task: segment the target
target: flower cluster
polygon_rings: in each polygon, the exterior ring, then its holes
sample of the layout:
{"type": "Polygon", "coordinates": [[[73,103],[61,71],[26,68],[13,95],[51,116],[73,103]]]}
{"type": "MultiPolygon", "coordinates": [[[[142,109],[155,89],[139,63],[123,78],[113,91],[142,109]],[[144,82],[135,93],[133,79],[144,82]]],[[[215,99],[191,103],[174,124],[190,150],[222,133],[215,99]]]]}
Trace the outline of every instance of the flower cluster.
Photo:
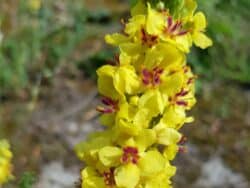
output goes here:
{"type": "Polygon", "coordinates": [[[8,181],[11,176],[11,165],[12,153],[11,153],[9,145],[7,141],[5,140],[0,140],[0,186],[7,181],[8,181]]]}
{"type": "Polygon", "coordinates": [[[212,41],[204,34],[206,23],[205,15],[200,12],[195,13],[196,5],[195,0],[184,0],[183,13],[173,17],[169,10],[161,6],[154,6],[141,0],[131,11],[132,16],[124,26],[123,32],[105,36],[107,43],[119,47],[120,53],[111,65],[105,65],[97,70],[98,80],[98,90],[103,97],[101,105],[96,108],[101,114],[100,123],[108,128],[102,132],[92,133],[85,142],[79,143],[76,147],[77,156],[86,163],[86,168],[82,170],[82,188],[166,188],[171,187],[170,178],[176,173],[176,168],[169,163],[178,152],[185,149],[183,145],[185,138],[179,131],[183,124],[190,122],[194,119],[186,115],[186,111],[190,109],[196,102],[194,95],[194,86],[195,76],[186,62],[186,55],[189,51],[193,43],[202,48],[212,45],[212,41]]]}

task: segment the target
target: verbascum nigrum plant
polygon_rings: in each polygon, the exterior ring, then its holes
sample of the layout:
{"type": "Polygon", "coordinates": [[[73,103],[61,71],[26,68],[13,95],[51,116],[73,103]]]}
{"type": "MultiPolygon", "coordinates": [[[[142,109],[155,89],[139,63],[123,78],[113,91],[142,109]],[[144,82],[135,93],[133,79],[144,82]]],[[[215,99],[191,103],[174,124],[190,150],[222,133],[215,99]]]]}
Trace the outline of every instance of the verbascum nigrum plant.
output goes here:
{"type": "Polygon", "coordinates": [[[100,122],[107,128],[103,131],[93,133],[88,136],[87,140],[77,145],[75,149],[79,158],[85,162],[86,166],[81,172],[82,188],[171,188],[171,177],[176,173],[176,168],[170,164],[178,152],[185,150],[183,143],[186,138],[178,131],[186,123],[192,122],[194,118],[186,116],[186,112],[192,108],[196,101],[194,95],[195,91],[194,84],[196,77],[186,62],[186,57],[193,43],[200,48],[204,49],[212,45],[212,41],[205,35],[206,21],[204,14],[195,10],[197,6],[195,0],[169,1],[140,1],[131,9],[131,17],[127,22],[123,22],[124,27],[121,33],[115,33],[104,37],[107,43],[119,48],[119,53],[112,64],[104,65],[97,70],[99,94],[103,96],[102,104],[96,108],[101,113],[100,122]]]}
{"type": "Polygon", "coordinates": [[[11,162],[12,156],[12,152],[10,151],[10,147],[8,142],[5,140],[0,140],[0,187],[5,183],[12,178],[11,172],[12,168],[11,162]]]}

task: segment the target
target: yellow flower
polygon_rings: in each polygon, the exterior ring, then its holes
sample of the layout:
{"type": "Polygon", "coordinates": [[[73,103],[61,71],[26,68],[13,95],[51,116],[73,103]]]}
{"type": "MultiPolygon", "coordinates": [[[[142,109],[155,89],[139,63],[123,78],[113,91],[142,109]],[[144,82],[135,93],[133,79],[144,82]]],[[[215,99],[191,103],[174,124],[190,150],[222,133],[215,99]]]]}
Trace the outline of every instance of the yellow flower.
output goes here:
{"type": "Polygon", "coordinates": [[[195,76],[186,64],[186,55],[193,43],[201,48],[205,48],[212,44],[211,40],[205,36],[206,21],[203,13],[199,12],[194,15],[197,4],[194,0],[184,0],[182,6],[179,7],[177,14],[173,15],[163,7],[159,10],[142,0],[139,0],[137,5],[131,10],[131,17],[125,25],[123,33],[116,33],[105,37],[107,43],[119,47],[121,53],[115,58],[117,66],[105,65],[97,70],[98,80],[98,90],[103,97],[101,105],[96,108],[101,114],[100,123],[108,127],[106,131],[91,134],[86,141],[76,145],[76,152],[79,158],[85,161],[87,166],[82,172],[82,187],[87,188],[171,188],[171,177],[176,173],[176,168],[170,164],[182,147],[184,136],[178,131],[184,124],[192,121],[193,117],[187,117],[186,113],[196,102],[194,94],[195,90],[194,84],[195,76]]]}
{"type": "Polygon", "coordinates": [[[206,26],[207,25],[205,15],[201,12],[199,12],[195,14],[193,18],[193,23],[192,38],[194,42],[195,45],[203,49],[207,48],[208,47],[213,45],[211,44],[213,44],[211,39],[207,37],[204,33],[206,26]]]}
{"type": "Polygon", "coordinates": [[[126,94],[135,94],[138,92],[139,88],[140,85],[138,76],[136,74],[135,70],[133,66],[122,66],[118,67],[109,65],[105,65],[97,70],[98,80],[98,89],[101,94],[105,96],[108,96],[113,99],[117,99],[121,97],[125,97],[126,94]]]}
{"type": "Polygon", "coordinates": [[[12,154],[10,150],[10,147],[7,141],[5,140],[0,140],[0,185],[7,182],[11,177],[12,176],[11,173],[12,166],[11,164],[12,154]]]}

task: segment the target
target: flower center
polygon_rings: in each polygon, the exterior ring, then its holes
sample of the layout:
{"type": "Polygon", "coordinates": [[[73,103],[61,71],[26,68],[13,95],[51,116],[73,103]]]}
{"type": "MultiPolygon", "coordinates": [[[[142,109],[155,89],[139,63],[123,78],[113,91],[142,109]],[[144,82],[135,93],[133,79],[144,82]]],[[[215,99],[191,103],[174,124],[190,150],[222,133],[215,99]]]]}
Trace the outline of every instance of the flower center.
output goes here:
{"type": "Polygon", "coordinates": [[[182,29],[182,22],[178,20],[176,21],[175,22],[171,16],[170,15],[167,19],[167,23],[165,29],[165,33],[169,35],[171,37],[173,37],[185,35],[188,31],[182,29]]]}
{"type": "Polygon", "coordinates": [[[124,148],[123,149],[123,154],[121,159],[122,163],[127,163],[132,162],[133,164],[137,164],[138,160],[139,160],[138,149],[134,147],[126,147],[124,148]]]}
{"type": "Polygon", "coordinates": [[[113,168],[112,168],[108,171],[103,173],[104,181],[107,186],[112,186],[110,187],[115,186],[114,170],[113,168]]]}
{"type": "Polygon", "coordinates": [[[147,47],[152,47],[154,45],[158,42],[158,36],[154,35],[151,35],[147,33],[146,32],[144,28],[142,28],[141,31],[141,39],[143,44],[149,46],[147,47]]]}
{"type": "Polygon", "coordinates": [[[163,69],[158,67],[156,67],[152,70],[149,70],[145,68],[142,71],[142,80],[145,85],[152,85],[153,87],[160,84],[161,80],[160,79],[161,74],[163,73],[163,69]]]}
{"type": "Polygon", "coordinates": [[[102,100],[102,104],[103,102],[104,106],[99,106],[95,109],[98,111],[102,113],[113,113],[119,110],[118,103],[119,101],[111,99],[112,98],[105,97],[102,100]]]}

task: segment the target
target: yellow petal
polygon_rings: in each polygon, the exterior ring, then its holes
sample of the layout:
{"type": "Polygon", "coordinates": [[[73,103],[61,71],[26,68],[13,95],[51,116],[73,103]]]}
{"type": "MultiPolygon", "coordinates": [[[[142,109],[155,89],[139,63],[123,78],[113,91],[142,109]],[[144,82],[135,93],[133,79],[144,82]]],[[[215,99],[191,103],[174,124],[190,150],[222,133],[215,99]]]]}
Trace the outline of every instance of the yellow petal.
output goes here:
{"type": "Polygon", "coordinates": [[[112,139],[111,135],[112,135],[111,131],[104,131],[106,132],[97,133],[93,133],[88,137],[87,141],[80,142],[80,143],[75,146],[75,151],[78,157],[82,160],[87,160],[87,162],[91,162],[90,163],[96,160],[97,160],[98,150],[106,146],[111,145],[112,141],[112,139]]]}
{"type": "Polygon", "coordinates": [[[143,128],[139,126],[127,121],[123,119],[120,119],[117,124],[116,131],[120,134],[125,134],[133,136],[137,136],[141,130],[143,128]]]}
{"type": "Polygon", "coordinates": [[[194,0],[185,0],[184,3],[185,3],[183,9],[184,7],[183,11],[184,10],[183,12],[182,19],[184,23],[185,23],[192,19],[193,17],[193,15],[197,7],[197,2],[194,0]]]}
{"type": "Polygon", "coordinates": [[[115,67],[108,65],[104,65],[106,66],[103,66],[97,70],[98,80],[98,89],[101,95],[107,96],[111,98],[116,99],[120,96],[119,95],[114,87],[113,82],[113,76],[115,73],[115,67]]]}
{"type": "Polygon", "coordinates": [[[196,32],[193,34],[193,38],[195,45],[203,49],[207,48],[208,47],[213,45],[213,43],[211,39],[207,37],[204,33],[200,32],[196,32]]]}
{"type": "Polygon", "coordinates": [[[148,68],[152,68],[155,66],[159,65],[164,68],[172,64],[182,64],[184,61],[184,57],[183,53],[179,50],[173,45],[166,43],[159,43],[153,48],[147,51],[145,58],[145,66],[148,68]]]}
{"type": "Polygon", "coordinates": [[[185,109],[181,107],[170,107],[166,109],[163,116],[161,120],[166,126],[167,127],[178,129],[182,127],[184,123],[192,122],[193,118],[186,117],[185,109]]]}
{"type": "Polygon", "coordinates": [[[111,35],[109,35],[109,34],[105,36],[105,40],[108,44],[115,45],[119,45],[121,44],[129,41],[128,37],[126,37],[126,36],[119,33],[115,33],[111,35]]]}
{"type": "Polygon", "coordinates": [[[163,156],[156,150],[152,150],[147,152],[139,159],[138,165],[141,171],[141,175],[145,177],[155,176],[158,173],[164,169],[166,161],[165,160],[163,156]]]}
{"type": "Polygon", "coordinates": [[[194,18],[194,26],[196,31],[202,31],[206,28],[206,24],[207,26],[205,15],[201,12],[199,12],[195,14],[193,20],[194,18]]]}
{"type": "Polygon", "coordinates": [[[107,146],[102,148],[101,148],[98,153],[99,154],[99,158],[103,165],[109,167],[113,167],[119,164],[121,156],[122,156],[123,152],[120,148],[115,147],[111,146],[107,146]]]}
{"type": "Polygon", "coordinates": [[[178,48],[179,46],[180,50],[185,52],[187,53],[191,50],[189,50],[191,45],[189,40],[189,36],[187,34],[183,36],[179,36],[175,38],[175,40],[178,48]]]}
{"type": "Polygon", "coordinates": [[[131,36],[133,36],[139,32],[140,32],[142,28],[145,24],[146,19],[145,15],[135,15],[137,16],[133,16],[126,25],[125,29],[125,33],[131,36]]]}
{"type": "Polygon", "coordinates": [[[132,43],[124,43],[120,45],[120,48],[121,52],[127,54],[129,56],[134,56],[138,55],[143,52],[143,48],[140,43],[134,43],[130,42],[132,43]]]}
{"type": "Polygon", "coordinates": [[[128,164],[120,167],[115,170],[115,181],[118,187],[125,188],[135,188],[139,181],[140,175],[140,171],[136,165],[132,164],[128,164]]]}
{"type": "Polygon", "coordinates": [[[151,118],[149,114],[150,113],[148,109],[144,108],[139,108],[137,112],[134,113],[133,119],[133,123],[138,126],[140,126],[144,128],[148,128],[149,124],[149,123],[151,120],[151,118]]]}
{"type": "Polygon", "coordinates": [[[103,177],[98,176],[98,173],[97,175],[96,170],[90,167],[86,167],[82,172],[81,174],[83,182],[82,183],[82,188],[105,188],[106,186],[104,182],[104,181],[103,177]]]}
{"type": "Polygon", "coordinates": [[[168,127],[157,129],[157,125],[154,129],[156,130],[156,137],[157,137],[156,139],[158,144],[160,144],[168,146],[172,144],[176,144],[180,139],[181,138],[181,134],[176,130],[172,128],[168,128],[168,127]]]}
{"type": "Polygon", "coordinates": [[[183,85],[185,84],[185,80],[184,76],[182,72],[178,72],[168,76],[166,76],[162,78],[162,85],[161,83],[160,89],[163,93],[168,95],[169,96],[173,96],[182,89],[183,85]]]}
{"type": "Polygon", "coordinates": [[[137,4],[132,8],[131,13],[132,17],[138,15],[142,15],[146,14],[147,9],[144,2],[141,0],[139,0],[137,4]]]}
{"type": "Polygon", "coordinates": [[[160,90],[148,90],[150,91],[146,91],[139,100],[139,108],[144,108],[149,110],[147,111],[150,111],[149,117],[152,117],[157,116],[157,115],[162,113],[164,109],[164,108],[167,104],[167,101],[165,101],[160,92],[158,91],[160,90]]]}
{"type": "Polygon", "coordinates": [[[101,115],[99,120],[100,120],[101,125],[109,126],[113,126],[115,123],[115,114],[104,114],[102,115],[101,115]]]}
{"type": "Polygon", "coordinates": [[[139,135],[134,138],[136,145],[139,150],[140,151],[144,151],[149,147],[155,143],[156,139],[156,135],[155,131],[154,131],[150,129],[145,129],[141,131],[139,135]]]}
{"type": "Polygon", "coordinates": [[[176,144],[172,144],[174,145],[170,145],[165,148],[163,153],[164,157],[165,157],[169,160],[173,160],[178,152],[179,148],[176,144]]]}
{"type": "Polygon", "coordinates": [[[130,94],[136,94],[138,91],[140,84],[139,79],[133,67],[134,66],[123,66],[118,69],[117,70],[114,75],[114,81],[113,81],[115,89],[117,90],[120,95],[124,95],[125,93],[130,94]]]}
{"type": "Polygon", "coordinates": [[[123,65],[121,66],[125,65],[129,65],[131,62],[131,57],[129,56],[125,53],[121,53],[119,57],[120,65],[123,65]]]}
{"type": "Polygon", "coordinates": [[[147,6],[148,4],[148,12],[146,24],[146,30],[148,34],[154,35],[158,35],[162,33],[164,27],[165,21],[163,14],[162,14],[151,8],[150,4],[148,2],[147,6]]]}

